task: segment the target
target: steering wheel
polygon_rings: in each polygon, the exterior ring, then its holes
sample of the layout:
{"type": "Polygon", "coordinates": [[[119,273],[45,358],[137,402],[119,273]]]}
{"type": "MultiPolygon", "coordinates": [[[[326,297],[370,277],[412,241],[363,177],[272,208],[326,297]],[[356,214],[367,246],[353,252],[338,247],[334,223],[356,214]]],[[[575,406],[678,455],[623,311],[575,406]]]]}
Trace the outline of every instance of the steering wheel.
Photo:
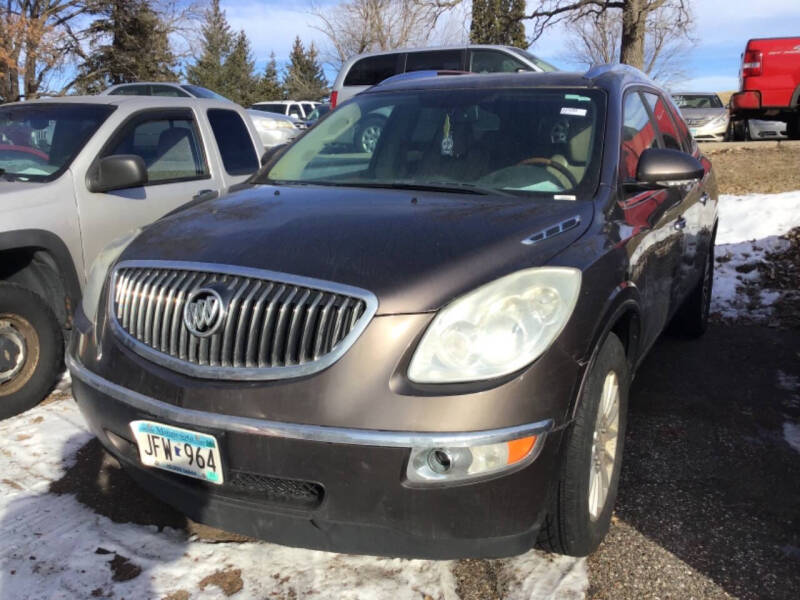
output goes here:
{"type": "Polygon", "coordinates": [[[531,157],[518,162],[516,166],[525,166],[529,165],[536,166],[552,167],[561,174],[568,180],[572,187],[578,187],[578,181],[569,169],[563,165],[549,158],[539,157],[531,157]]]}

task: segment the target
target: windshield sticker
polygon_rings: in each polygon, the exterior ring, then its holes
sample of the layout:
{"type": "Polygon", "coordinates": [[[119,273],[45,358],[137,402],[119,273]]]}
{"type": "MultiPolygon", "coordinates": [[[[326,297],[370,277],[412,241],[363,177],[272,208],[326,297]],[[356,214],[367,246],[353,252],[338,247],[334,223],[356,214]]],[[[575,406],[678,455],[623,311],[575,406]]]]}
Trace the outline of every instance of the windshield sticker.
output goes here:
{"type": "Polygon", "coordinates": [[[576,101],[585,102],[589,102],[592,100],[588,97],[576,94],[565,94],[564,99],[570,101],[568,100],[576,101]]]}
{"type": "Polygon", "coordinates": [[[454,152],[454,141],[451,135],[451,127],[449,114],[446,116],[443,128],[443,137],[441,143],[441,154],[444,156],[453,156],[454,152]]]}
{"type": "Polygon", "coordinates": [[[561,115],[576,116],[584,117],[587,113],[587,109],[570,107],[562,107],[560,113],[561,115]]]}

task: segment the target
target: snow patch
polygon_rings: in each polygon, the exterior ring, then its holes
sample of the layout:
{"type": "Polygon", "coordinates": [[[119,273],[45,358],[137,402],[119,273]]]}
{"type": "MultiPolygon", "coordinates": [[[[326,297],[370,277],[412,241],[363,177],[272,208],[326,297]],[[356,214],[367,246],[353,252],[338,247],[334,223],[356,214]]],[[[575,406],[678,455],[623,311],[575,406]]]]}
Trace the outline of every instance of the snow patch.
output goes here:
{"type": "Polygon", "coordinates": [[[787,242],[779,237],[800,225],[800,190],[779,194],[754,194],[741,196],[723,195],[719,196],[719,222],[716,243],[716,260],[711,312],[726,318],[747,317],[757,319],[767,319],[771,314],[771,306],[781,297],[782,292],[775,290],[762,290],[754,295],[746,294],[742,286],[748,283],[758,283],[759,273],[756,265],[764,261],[767,253],[774,253],[786,248],[787,242]]]}

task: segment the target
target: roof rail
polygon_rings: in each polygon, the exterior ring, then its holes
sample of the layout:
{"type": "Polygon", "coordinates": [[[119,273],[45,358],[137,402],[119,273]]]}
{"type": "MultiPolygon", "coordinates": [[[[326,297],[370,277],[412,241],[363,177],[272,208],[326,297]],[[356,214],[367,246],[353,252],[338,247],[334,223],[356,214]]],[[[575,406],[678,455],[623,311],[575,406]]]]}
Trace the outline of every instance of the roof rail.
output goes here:
{"type": "Polygon", "coordinates": [[[596,64],[591,66],[584,75],[585,78],[594,79],[599,77],[607,73],[613,73],[626,74],[640,79],[651,80],[645,73],[638,69],[629,65],[618,63],[614,63],[612,64],[596,64]]]}

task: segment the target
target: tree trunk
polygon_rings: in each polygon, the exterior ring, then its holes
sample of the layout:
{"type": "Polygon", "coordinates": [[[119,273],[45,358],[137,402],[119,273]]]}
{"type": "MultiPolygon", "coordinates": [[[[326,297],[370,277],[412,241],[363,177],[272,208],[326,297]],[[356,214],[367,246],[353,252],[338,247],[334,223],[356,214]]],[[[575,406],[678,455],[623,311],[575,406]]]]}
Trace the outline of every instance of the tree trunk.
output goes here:
{"type": "Polygon", "coordinates": [[[620,62],[640,69],[644,69],[644,48],[646,25],[646,14],[643,9],[644,0],[625,0],[622,17],[622,29],[620,53],[620,62]]]}

